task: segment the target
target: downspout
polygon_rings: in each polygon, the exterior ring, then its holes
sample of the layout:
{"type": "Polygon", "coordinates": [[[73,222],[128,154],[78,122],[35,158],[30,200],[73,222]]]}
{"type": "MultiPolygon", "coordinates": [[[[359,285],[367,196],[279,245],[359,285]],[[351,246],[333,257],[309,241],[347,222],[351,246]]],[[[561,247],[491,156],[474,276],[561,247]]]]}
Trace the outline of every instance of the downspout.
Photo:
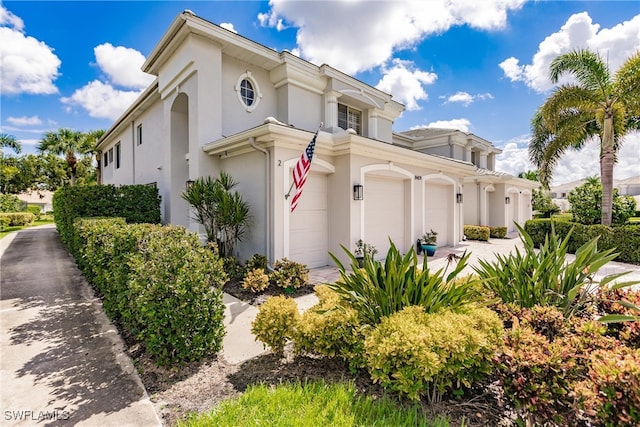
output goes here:
{"type": "Polygon", "coordinates": [[[262,152],[265,156],[265,183],[266,187],[265,192],[265,245],[268,267],[270,271],[272,268],[270,262],[272,260],[271,247],[271,211],[270,206],[271,196],[270,163],[270,151],[256,145],[255,137],[250,137],[249,140],[250,146],[256,150],[262,152]]]}

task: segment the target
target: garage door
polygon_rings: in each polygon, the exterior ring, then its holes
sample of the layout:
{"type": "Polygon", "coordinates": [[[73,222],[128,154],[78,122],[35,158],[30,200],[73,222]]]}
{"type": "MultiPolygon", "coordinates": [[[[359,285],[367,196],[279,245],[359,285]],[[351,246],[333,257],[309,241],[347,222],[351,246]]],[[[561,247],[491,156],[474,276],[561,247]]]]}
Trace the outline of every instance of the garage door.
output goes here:
{"type": "Polygon", "coordinates": [[[404,180],[388,177],[367,176],[365,180],[364,189],[365,229],[365,241],[375,246],[378,250],[377,258],[385,257],[390,246],[389,237],[401,252],[405,253],[409,248],[410,243],[405,240],[405,187],[404,180]]]}
{"type": "Polygon", "coordinates": [[[303,193],[294,212],[290,215],[290,249],[289,259],[305,264],[310,268],[324,266],[329,264],[328,249],[327,186],[327,175],[310,172],[303,189],[303,193]]]}
{"type": "Polygon", "coordinates": [[[450,185],[440,185],[427,181],[425,187],[425,231],[433,230],[438,232],[438,246],[443,246],[450,245],[449,226],[454,221],[451,202],[452,192],[450,185]]]}

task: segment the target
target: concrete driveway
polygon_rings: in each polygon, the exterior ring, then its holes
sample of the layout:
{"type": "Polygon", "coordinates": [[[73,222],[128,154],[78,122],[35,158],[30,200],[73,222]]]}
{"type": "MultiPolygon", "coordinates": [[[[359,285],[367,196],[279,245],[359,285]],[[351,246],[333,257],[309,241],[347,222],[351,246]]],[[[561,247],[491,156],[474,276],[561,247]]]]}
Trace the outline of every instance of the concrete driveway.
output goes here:
{"type": "Polygon", "coordinates": [[[124,346],[115,328],[104,315],[101,305],[61,242],[53,225],[29,228],[0,239],[0,384],[0,425],[7,426],[28,425],[49,426],[65,425],[84,426],[159,426],[161,423],[129,357],[123,352],[124,346]]]}

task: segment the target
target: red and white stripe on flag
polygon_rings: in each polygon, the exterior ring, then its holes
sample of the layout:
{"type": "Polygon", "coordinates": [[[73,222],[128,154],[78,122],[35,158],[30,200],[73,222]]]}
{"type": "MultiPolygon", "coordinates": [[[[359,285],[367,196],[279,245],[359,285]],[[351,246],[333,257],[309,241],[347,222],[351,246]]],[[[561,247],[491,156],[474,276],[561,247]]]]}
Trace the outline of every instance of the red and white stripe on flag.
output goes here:
{"type": "Polygon", "coordinates": [[[303,187],[306,181],[314,152],[318,132],[316,132],[295,166],[293,170],[293,177],[296,191],[291,201],[291,212],[293,212],[297,206],[302,193],[303,187]]]}

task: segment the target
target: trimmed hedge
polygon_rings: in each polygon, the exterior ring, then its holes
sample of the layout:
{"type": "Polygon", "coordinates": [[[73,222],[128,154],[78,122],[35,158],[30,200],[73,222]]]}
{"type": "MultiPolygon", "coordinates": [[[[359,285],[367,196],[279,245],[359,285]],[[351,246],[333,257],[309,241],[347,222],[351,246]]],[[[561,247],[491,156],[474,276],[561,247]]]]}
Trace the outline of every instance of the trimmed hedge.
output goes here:
{"type": "Polygon", "coordinates": [[[208,354],[217,352],[221,349],[224,332],[224,308],[221,288],[226,279],[222,262],[217,253],[201,246],[198,236],[181,227],[169,227],[151,224],[126,224],[124,218],[100,218],[96,219],[77,219],[74,223],[77,236],[72,239],[78,247],[77,261],[87,278],[101,293],[105,309],[111,318],[117,319],[124,328],[143,342],[148,352],[159,365],[181,364],[201,359],[208,354]]]}
{"type": "Polygon", "coordinates": [[[536,219],[525,222],[525,230],[531,237],[535,245],[538,246],[543,243],[546,235],[551,232],[552,222],[558,237],[562,240],[573,227],[574,229],[569,242],[568,253],[574,253],[580,247],[591,239],[599,236],[598,245],[599,250],[615,249],[619,254],[615,261],[636,264],[640,264],[640,226],[634,225],[607,226],[601,225],[584,225],[572,222],[556,221],[549,219],[536,219]]]}
{"type": "Polygon", "coordinates": [[[121,217],[128,223],[148,223],[157,224],[161,222],[160,207],[160,198],[157,188],[145,185],[114,186],[110,185],[98,185],[94,186],[76,186],[62,187],[55,192],[53,198],[54,215],[57,229],[63,242],[67,245],[72,254],[76,257],[78,249],[74,242],[74,219],[82,217],[121,217]]]}
{"type": "Polygon", "coordinates": [[[35,221],[36,217],[33,213],[29,212],[10,212],[6,213],[0,213],[0,218],[9,218],[9,226],[24,226],[32,224],[35,221]]]}
{"type": "Polygon", "coordinates": [[[464,225],[464,233],[468,240],[473,240],[488,241],[490,236],[490,228],[486,226],[464,225]]]}
{"type": "Polygon", "coordinates": [[[490,231],[490,237],[493,238],[505,238],[507,234],[507,227],[489,227],[490,231]]]}

